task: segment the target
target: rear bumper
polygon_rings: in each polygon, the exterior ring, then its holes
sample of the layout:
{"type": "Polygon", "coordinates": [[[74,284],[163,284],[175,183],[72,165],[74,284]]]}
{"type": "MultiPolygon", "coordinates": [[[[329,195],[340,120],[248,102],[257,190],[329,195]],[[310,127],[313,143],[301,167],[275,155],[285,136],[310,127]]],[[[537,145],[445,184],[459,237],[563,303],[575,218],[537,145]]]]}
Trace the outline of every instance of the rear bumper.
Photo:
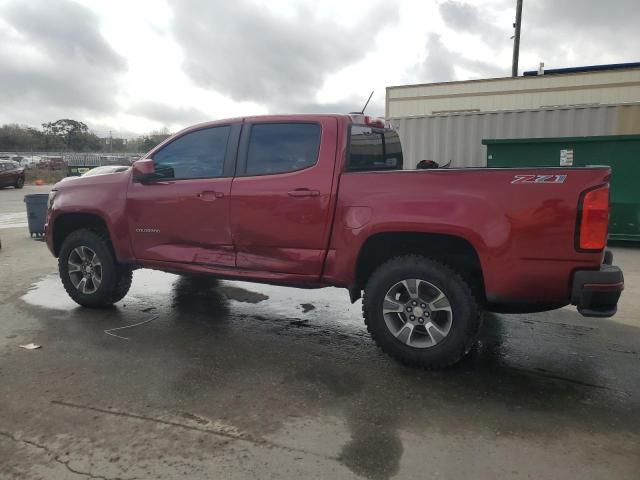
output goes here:
{"type": "Polygon", "coordinates": [[[579,270],[574,273],[572,287],[571,303],[577,306],[578,311],[584,316],[591,317],[611,317],[616,313],[618,300],[624,288],[624,278],[623,273],[619,267],[610,264],[613,256],[608,251],[605,256],[605,262],[599,270],[579,270]]]}

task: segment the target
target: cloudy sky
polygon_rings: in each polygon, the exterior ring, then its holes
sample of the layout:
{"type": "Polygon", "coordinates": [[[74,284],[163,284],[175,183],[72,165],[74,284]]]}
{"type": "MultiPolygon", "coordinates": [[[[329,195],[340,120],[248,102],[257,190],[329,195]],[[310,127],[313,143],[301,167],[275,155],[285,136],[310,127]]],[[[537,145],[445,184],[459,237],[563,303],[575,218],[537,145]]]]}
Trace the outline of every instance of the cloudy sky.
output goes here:
{"type": "MultiPolygon", "coordinates": [[[[369,111],[383,115],[385,86],[510,75],[512,25],[516,0],[150,0],[0,0],[0,123],[19,123],[37,126],[46,121],[69,117],[84,121],[99,134],[112,130],[127,136],[165,127],[174,130],[204,120],[252,114],[291,112],[347,112],[360,108],[371,90],[376,90],[369,111]]],[[[548,68],[619,62],[640,61],[639,0],[524,0],[520,71],[534,69],[543,60],[548,68]]]]}

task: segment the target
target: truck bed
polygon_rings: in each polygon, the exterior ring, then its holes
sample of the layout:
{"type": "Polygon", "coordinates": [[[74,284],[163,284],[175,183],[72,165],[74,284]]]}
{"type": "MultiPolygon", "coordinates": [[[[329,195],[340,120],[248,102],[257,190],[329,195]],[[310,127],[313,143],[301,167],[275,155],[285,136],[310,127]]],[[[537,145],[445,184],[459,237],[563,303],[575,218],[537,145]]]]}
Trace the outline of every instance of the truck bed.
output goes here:
{"type": "Polygon", "coordinates": [[[603,253],[584,253],[576,251],[575,238],[579,197],[585,190],[606,183],[611,175],[608,167],[588,167],[590,168],[454,169],[345,173],[340,180],[337,209],[325,276],[332,283],[339,283],[354,276],[348,269],[357,263],[350,256],[356,256],[365,240],[379,231],[443,233],[463,238],[477,251],[481,264],[488,303],[503,305],[541,303],[556,306],[569,303],[571,273],[577,269],[599,268],[603,253]]]}

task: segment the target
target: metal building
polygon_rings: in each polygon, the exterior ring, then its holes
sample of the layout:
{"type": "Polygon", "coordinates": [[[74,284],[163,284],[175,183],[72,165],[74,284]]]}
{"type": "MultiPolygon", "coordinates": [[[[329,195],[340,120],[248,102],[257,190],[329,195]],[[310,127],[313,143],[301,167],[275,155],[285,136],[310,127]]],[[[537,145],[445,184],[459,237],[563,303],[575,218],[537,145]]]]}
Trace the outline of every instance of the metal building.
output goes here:
{"type": "Polygon", "coordinates": [[[486,165],[486,151],[481,141],[488,138],[528,138],[630,134],[640,134],[640,64],[625,64],[568,69],[552,70],[539,74],[527,71],[523,77],[389,87],[386,93],[386,117],[399,132],[403,144],[406,168],[413,168],[418,161],[425,159],[457,167],[486,165]]]}

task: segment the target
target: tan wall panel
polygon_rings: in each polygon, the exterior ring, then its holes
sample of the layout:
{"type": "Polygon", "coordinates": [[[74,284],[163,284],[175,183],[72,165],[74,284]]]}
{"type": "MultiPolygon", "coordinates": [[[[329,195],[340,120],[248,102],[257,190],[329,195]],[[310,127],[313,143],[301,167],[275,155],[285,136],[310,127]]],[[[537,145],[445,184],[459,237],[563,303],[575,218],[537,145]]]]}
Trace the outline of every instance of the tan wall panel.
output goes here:
{"type": "Polygon", "coordinates": [[[640,69],[531,77],[508,78],[409,86],[387,87],[387,111],[385,115],[389,118],[426,115],[436,112],[475,110],[485,111],[502,110],[529,109],[559,105],[612,104],[640,101],[640,69]]]}

